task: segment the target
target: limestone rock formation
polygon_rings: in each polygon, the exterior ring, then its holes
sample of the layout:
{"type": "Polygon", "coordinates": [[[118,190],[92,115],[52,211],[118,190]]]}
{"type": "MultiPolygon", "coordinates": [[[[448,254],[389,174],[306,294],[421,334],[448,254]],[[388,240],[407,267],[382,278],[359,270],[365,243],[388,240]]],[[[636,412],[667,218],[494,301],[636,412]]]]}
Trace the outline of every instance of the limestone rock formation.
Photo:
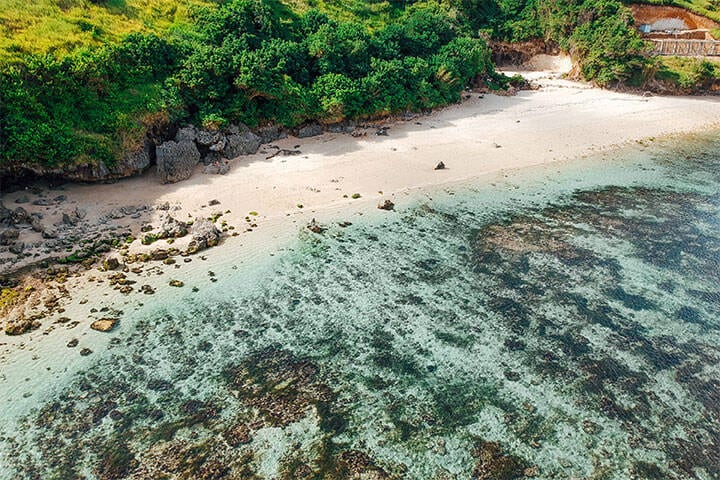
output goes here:
{"type": "Polygon", "coordinates": [[[189,244],[187,252],[192,254],[204,249],[216,246],[219,242],[220,237],[220,233],[214,224],[208,220],[203,218],[197,218],[192,227],[192,236],[193,240],[189,244]]]}
{"type": "Polygon", "coordinates": [[[261,138],[257,135],[248,130],[248,131],[231,134],[227,136],[227,144],[226,144],[223,152],[226,157],[231,159],[241,155],[248,155],[256,153],[261,143],[261,138]]]}
{"type": "Polygon", "coordinates": [[[157,161],[157,172],[161,183],[175,183],[186,179],[191,176],[195,166],[200,162],[200,153],[194,142],[184,140],[180,142],[172,141],[165,142],[156,148],[157,161]]]}
{"type": "Polygon", "coordinates": [[[297,138],[303,138],[315,136],[323,134],[323,130],[322,126],[316,123],[312,123],[304,126],[298,129],[297,134],[297,138]]]}

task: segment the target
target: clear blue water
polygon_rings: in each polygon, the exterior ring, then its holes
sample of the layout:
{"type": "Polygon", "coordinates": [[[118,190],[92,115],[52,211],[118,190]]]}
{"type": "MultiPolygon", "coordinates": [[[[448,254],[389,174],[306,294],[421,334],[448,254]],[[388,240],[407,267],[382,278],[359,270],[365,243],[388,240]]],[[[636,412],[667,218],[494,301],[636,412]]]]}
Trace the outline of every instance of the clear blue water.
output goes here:
{"type": "Polygon", "coordinates": [[[451,187],[392,213],[377,213],[345,229],[333,224],[323,236],[301,231],[289,250],[271,259],[259,278],[239,268],[219,279],[217,290],[196,296],[180,305],[128,319],[115,331],[106,351],[94,353],[91,366],[0,438],[9,479],[161,479],[318,478],[499,479],[522,478],[572,479],[720,479],[720,141],[707,134],[646,151],[634,149],[599,158],[515,173],[492,184],[451,187]]]}

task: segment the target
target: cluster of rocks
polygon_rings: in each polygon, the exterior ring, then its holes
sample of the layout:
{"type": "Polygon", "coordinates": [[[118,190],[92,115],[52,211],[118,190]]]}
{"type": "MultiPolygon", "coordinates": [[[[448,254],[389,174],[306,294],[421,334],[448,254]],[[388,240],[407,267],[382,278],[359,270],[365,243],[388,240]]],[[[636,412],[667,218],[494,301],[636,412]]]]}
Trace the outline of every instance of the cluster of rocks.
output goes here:
{"type": "MultiPolygon", "coordinates": [[[[20,236],[23,229],[30,229],[41,234],[41,237],[45,240],[57,239],[59,235],[57,228],[44,222],[42,213],[29,213],[23,207],[19,206],[14,209],[6,208],[0,201],[0,247],[7,247],[8,251],[14,254],[19,255],[23,253],[27,246],[20,236]]],[[[74,211],[63,214],[62,222],[58,227],[62,229],[71,226],[75,226],[85,214],[81,210],[75,209],[74,211]]],[[[54,248],[57,242],[51,242],[50,248],[54,248]]]]}
{"type": "Polygon", "coordinates": [[[9,272],[25,265],[42,261],[64,259],[71,263],[81,263],[89,259],[95,261],[96,255],[108,252],[112,247],[123,243],[130,235],[130,231],[114,222],[125,217],[138,218],[152,209],[147,206],[129,206],[115,209],[97,218],[88,218],[86,210],[77,206],[62,207],[66,199],[63,194],[51,199],[42,196],[31,204],[45,208],[29,212],[22,205],[11,209],[0,202],[0,264],[9,272]]]}
{"type": "MultiPolygon", "coordinates": [[[[168,213],[161,219],[161,224],[158,228],[154,228],[149,224],[142,227],[141,230],[146,233],[141,240],[143,244],[148,245],[159,239],[176,239],[184,237],[190,234],[191,238],[186,251],[184,253],[189,255],[208,248],[216,246],[220,242],[221,233],[216,226],[214,222],[208,219],[199,217],[195,218],[193,222],[184,222],[175,218],[168,213]]],[[[151,258],[154,260],[164,258],[151,258]]]]}
{"type": "MultiPolygon", "coordinates": [[[[255,154],[262,145],[287,137],[288,132],[279,126],[270,126],[251,131],[245,124],[230,125],[227,129],[209,130],[188,126],[180,128],[174,138],[157,145],[155,152],[158,176],[161,183],[172,183],[189,179],[197,165],[204,164],[203,172],[207,174],[226,174],[230,169],[230,160],[243,155],[255,154]]],[[[326,126],[315,123],[309,123],[292,130],[292,134],[300,139],[320,135],[327,131],[333,133],[353,133],[356,127],[355,122],[344,122],[326,126]]],[[[271,157],[279,154],[286,155],[300,154],[297,150],[278,149],[271,157]]],[[[380,127],[383,132],[389,127],[380,127]]]]}
{"type": "Polygon", "coordinates": [[[205,172],[223,174],[229,170],[229,160],[242,155],[248,155],[256,153],[264,139],[243,125],[237,126],[233,125],[224,131],[219,130],[211,131],[188,126],[179,129],[174,139],[165,142],[159,145],[156,150],[157,173],[161,183],[172,183],[184,180],[190,177],[195,167],[202,161],[205,165],[205,172]]]}

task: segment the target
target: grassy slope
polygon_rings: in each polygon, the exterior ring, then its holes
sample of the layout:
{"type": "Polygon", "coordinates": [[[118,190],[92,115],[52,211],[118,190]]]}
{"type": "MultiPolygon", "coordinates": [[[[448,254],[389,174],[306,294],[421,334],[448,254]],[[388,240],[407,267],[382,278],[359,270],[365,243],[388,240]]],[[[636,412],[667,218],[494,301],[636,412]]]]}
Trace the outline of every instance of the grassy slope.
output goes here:
{"type": "Polygon", "coordinates": [[[104,42],[117,39],[128,33],[142,31],[162,32],[185,25],[192,9],[204,5],[210,4],[213,0],[96,0],[92,2],[88,0],[0,0],[0,64],[20,59],[21,54],[53,52],[63,54],[82,46],[98,45],[104,42]]]}

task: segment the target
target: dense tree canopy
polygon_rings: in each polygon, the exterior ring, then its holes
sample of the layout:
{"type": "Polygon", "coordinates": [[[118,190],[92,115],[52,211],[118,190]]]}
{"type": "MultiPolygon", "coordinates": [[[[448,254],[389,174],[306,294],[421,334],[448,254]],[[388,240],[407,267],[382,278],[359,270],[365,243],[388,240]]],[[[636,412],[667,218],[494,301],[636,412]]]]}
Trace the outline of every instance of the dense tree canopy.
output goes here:
{"type": "Polygon", "coordinates": [[[133,143],[142,143],[143,118],[161,109],[174,121],[191,121],[217,126],[240,120],[252,126],[271,123],[292,127],[310,119],[327,122],[386,114],[407,109],[429,108],[457,100],[461,91],[474,77],[494,75],[489,53],[483,40],[466,35],[449,7],[438,4],[414,5],[382,30],[372,32],[362,23],[335,21],[313,9],[298,17],[260,0],[230,0],[218,8],[198,13],[195,31],[171,41],[148,35],[131,35],[121,43],[64,57],[61,61],[51,55],[29,58],[24,65],[5,68],[0,75],[1,92],[0,129],[3,161],[25,161],[52,165],[90,158],[111,162],[133,143]]]}
{"type": "Polygon", "coordinates": [[[310,120],[328,123],[349,119],[366,118],[411,109],[431,108],[459,100],[461,91],[479,76],[498,84],[486,40],[518,41],[539,38],[555,42],[574,56],[584,77],[604,85],[636,81],[648,65],[644,43],[635,32],[629,10],[617,0],[452,0],[448,3],[426,2],[392,2],[393,19],[376,29],[357,19],[340,22],[313,8],[299,15],[273,0],[228,0],[213,8],[197,11],[192,29],[162,38],[151,34],[132,34],[121,42],[59,58],[51,54],[29,57],[22,63],[0,67],[0,162],[29,162],[52,165],[95,158],[110,163],[142,142],[146,130],[160,119],[167,122],[187,121],[214,126],[240,121],[252,126],[274,123],[291,128],[310,120]]]}

